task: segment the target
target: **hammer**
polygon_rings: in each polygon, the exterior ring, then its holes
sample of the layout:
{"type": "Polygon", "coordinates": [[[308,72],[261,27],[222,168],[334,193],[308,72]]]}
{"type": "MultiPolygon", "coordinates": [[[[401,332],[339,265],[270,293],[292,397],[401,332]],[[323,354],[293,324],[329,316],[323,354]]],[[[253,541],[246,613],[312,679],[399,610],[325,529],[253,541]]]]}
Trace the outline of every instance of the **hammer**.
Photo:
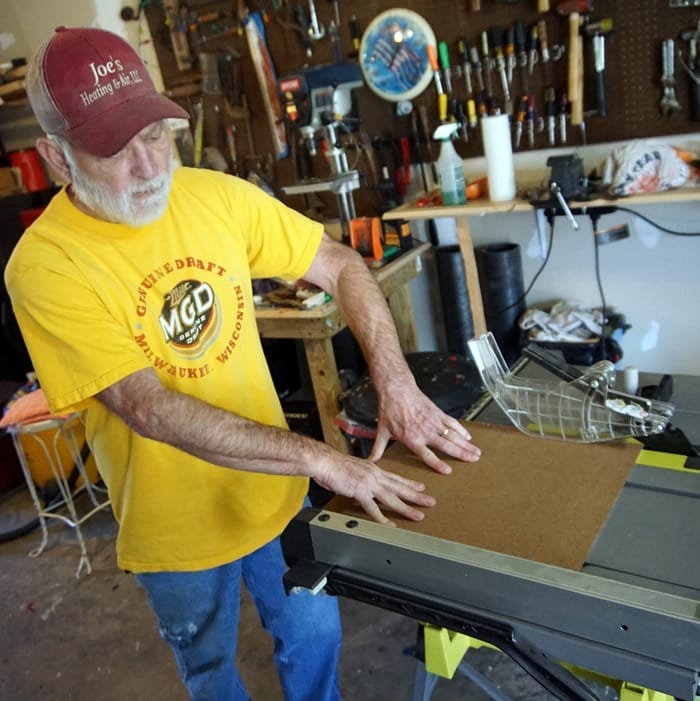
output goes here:
{"type": "Polygon", "coordinates": [[[586,0],[566,0],[558,3],[556,10],[558,14],[568,17],[569,33],[568,64],[568,97],[570,105],[571,119],[572,126],[579,126],[585,144],[586,138],[586,130],[583,111],[583,49],[580,30],[583,14],[591,11],[590,3],[586,0]]]}
{"type": "Polygon", "coordinates": [[[609,17],[596,22],[584,24],[581,30],[582,35],[587,38],[592,38],[593,43],[595,92],[596,97],[597,111],[601,117],[607,116],[607,108],[605,78],[605,37],[613,34],[613,20],[609,17]]]}

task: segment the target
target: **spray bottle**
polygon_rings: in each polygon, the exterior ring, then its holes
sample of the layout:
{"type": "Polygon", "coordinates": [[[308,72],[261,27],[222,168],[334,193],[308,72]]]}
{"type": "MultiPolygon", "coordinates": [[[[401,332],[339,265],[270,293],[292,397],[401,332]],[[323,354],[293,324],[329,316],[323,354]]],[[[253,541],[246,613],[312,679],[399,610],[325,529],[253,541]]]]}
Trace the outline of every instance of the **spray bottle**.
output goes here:
{"type": "Polygon", "coordinates": [[[435,131],[432,138],[441,141],[441,148],[437,163],[440,190],[443,205],[458,205],[467,203],[466,192],[466,186],[462,159],[456,152],[452,143],[452,136],[459,127],[457,122],[441,124],[435,131]]]}

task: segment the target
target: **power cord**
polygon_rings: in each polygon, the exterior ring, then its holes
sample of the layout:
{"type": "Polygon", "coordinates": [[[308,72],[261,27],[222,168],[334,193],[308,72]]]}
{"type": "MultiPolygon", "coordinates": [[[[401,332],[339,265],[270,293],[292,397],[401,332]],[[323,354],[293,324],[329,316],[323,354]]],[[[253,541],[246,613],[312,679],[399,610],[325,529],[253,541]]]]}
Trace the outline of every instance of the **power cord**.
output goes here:
{"type": "Polygon", "coordinates": [[[598,223],[602,213],[593,211],[589,215],[593,231],[594,241],[594,268],[597,285],[601,301],[601,332],[599,341],[600,347],[600,355],[602,360],[606,360],[605,336],[606,314],[607,316],[606,300],[600,273],[600,261],[599,246],[601,245],[598,235],[598,223]]]}
{"type": "Polygon", "coordinates": [[[700,232],[681,232],[669,229],[660,225],[649,218],[630,208],[613,205],[616,210],[626,212],[634,215],[663,232],[671,235],[680,236],[695,237],[700,236],[700,232]]]}
{"type": "MultiPolygon", "coordinates": [[[[662,226],[648,217],[630,208],[614,205],[610,207],[605,207],[596,212],[596,207],[586,212],[591,220],[594,237],[594,264],[596,280],[601,302],[602,331],[600,337],[600,351],[601,359],[606,359],[605,332],[607,309],[607,304],[600,272],[600,262],[599,247],[601,243],[595,236],[599,219],[604,214],[620,211],[634,215],[661,231],[670,235],[692,237],[700,236],[700,232],[680,232],[662,226]]],[[[553,247],[554,231],[554,224],[558,211],[551,209],[547,209],[544,214],[549,224],[549,239],[544,260],[536,272],[527,288],[516,301],[505,307],[500,312],[504,312],[518,305],[525,300],[549,261],[553,247]]]]}
{"type": "Polygon", "coordinates": [[[518,305],[525,300],[528,294],[529,294],[538,278],[545,268],[550,257],[553,246],[555,217],[551,210],[547,210],[546,215],[549,225],[549,240],[544,260],[536,272],[526,290],[514,302],[500,310],[500,314],[518,305]]]}

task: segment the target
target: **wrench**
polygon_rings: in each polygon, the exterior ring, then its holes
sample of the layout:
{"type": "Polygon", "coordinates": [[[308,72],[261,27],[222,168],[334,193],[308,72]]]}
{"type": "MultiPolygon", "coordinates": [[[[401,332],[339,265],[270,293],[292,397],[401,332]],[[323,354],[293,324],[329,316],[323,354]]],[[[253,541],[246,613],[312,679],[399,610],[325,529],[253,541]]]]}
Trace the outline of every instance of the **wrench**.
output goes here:
{"type": "Polygon", "coordinates": [[[321,39],[325,36],[325,27],[319,22],[314,1],[315,0],[308,0],[310,23],[308,30],[309,37],[314,41],[317,41],[321,39]]]}
{"type": "Polygon", "coordinates": [[[665,116],[670,116],[675,112],[680,110],[681,106],[676,96],[675,89],[675,48],[673,39],[665,39],[662,43],[662,74],[661,81],[663,88],[663,95],[660,102],[661,113],[665,116]]]}

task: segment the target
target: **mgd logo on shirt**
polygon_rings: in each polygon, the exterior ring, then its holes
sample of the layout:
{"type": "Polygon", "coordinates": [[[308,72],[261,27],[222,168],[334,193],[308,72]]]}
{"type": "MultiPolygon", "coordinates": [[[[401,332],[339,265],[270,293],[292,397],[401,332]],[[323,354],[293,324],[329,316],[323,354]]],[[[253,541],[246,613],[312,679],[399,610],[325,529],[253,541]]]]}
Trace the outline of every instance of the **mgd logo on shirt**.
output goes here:
{"type": "Polygon", "coordinates": [[[197,280],[189,279],[178,284],[167,294],[159,318],[159,322],[166,341],[174,346],[182,348],[191,348],[203,339],[205,333],[214,320],[215,304],[214,292],[209,284],[197,280]]]}

